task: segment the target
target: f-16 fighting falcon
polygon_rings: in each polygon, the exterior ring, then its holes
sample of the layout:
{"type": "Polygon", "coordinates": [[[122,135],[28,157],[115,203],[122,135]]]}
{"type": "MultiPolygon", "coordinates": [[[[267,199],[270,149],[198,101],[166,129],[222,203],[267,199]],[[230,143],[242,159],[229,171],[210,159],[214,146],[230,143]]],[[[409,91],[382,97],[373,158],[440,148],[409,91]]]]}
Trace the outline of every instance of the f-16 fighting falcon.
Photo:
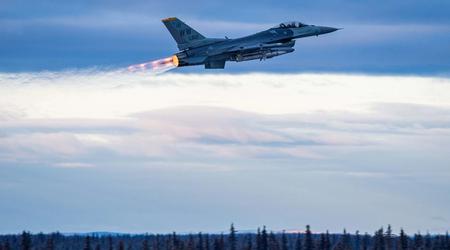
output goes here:
{"type": "Polygon", "coordinates": [[[316,36],[336,31],[339,29],[330,27],[310,25],[299,22],[286,22],[264,31],[259,32],[255,34],[235,39],[223,38],[207,38],[174,16],[161,20],[165,25],[176,42],[180,51],[172,56],[167,58],[147,63],[131,66],[130,69],[145,69],[148,65],[153,69],[172,67],[170,68],[198,65],[203,65],[207,69],[224,69],[226,61],[234,61],[238,62],[258,59],[263,60],[293,52],[296,39],[311,36],[316,36]]]}

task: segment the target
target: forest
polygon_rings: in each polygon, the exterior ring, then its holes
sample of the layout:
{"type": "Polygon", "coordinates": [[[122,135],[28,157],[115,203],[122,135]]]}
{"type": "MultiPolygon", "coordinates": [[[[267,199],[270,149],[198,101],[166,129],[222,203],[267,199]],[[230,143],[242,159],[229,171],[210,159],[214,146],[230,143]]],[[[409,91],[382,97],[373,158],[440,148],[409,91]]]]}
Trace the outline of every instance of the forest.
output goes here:
{"type": "Polygon", "coordinates": [[[361,234],[357,231],[353,233],[349,233],[344,229],[342,233],[331,233],[327,231],[322,233],[313,232],[308,224],[303,232],[278,232],[268,231],[265,226],[252,233],[238,232],[232,224],[228,233],[216,234],[200,233],[192,234],[178,234],[174,232],[169,234],[130,234],[108,233],[65,234],[57,232],[48,234],[40,233],[35,234],[25,231],[19,234],[0,235],[0,250],[450,250],[450,241],[448,233],[444,234],[425,234],[417,233],[413,235],[407,235],[402,228],[399,233],[393,233],[390,224],[386,229],[381,228],[372,234],[367,233],[361,234]]]}

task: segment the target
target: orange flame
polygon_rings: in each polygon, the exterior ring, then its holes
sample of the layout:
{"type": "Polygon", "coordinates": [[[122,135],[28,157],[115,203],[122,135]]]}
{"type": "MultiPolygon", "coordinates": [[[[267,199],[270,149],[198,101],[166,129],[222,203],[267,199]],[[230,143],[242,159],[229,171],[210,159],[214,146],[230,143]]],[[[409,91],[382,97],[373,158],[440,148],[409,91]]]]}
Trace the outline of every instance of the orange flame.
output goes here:
{"type": "Polygon", "coordinates": [[[172,69],[178,67],[179,63],[178,57],[174,54],[173,56],[148,62],[143,63],[129,66],[127,71],[134,72],[141,71],[145,71],[149,70],[154,73],[162,73],[172,69]]]}

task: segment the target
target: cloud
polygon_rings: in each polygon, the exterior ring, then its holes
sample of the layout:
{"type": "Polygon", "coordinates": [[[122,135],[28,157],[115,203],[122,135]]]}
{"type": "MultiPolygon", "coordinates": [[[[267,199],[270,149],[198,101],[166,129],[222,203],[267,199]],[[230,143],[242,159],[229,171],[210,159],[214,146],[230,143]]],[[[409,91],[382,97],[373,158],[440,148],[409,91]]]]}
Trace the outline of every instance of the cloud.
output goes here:
{"type": "Polygon", "coordinates": [[[93,164],[77,162],[62,162],[60,163],[55,163],[54,165],[55,167],[66,168],[91,168],[95,166],[93,164]]]}
{"type": "Polygon", "coordinates": [[[195,224],[199,217],[207,216],[209,223],[224,224],[237,218],[253,227],[275,211],[284,211],[283,216],[269,223],[278,228],[299,226],[291,218],[307,221],[315,214],[328,215],[324,220],[311,221],[321,229],[341,230],[342,225],[356,217],[365,222],[365,231],[379,226],[380,221],[401,225],[412,230],[429,228],[442,232],[442,221],[419,216],[426,210],[432,215],[444,215],[450,205],[446,199],[434,200],[439,196],[445,197],[449,188],[450,106],[450,79],[438,77],[348,75],[342,74],[169,74],[156,76],[115,71],[82,71],[0,74],[0,194],[6,205],[1,207],[6,231],[29,225],[31,230],[84,230],[118,228],[122,231],[146,231],[149,225],[156,225],[151,230],[160,232],[169,218],[181,221],[166,230],[190,231],[182,225],[194,225],[204,231],[206,226],[195,224]],[[57,219],[63,216],[69,221],[63,225],[57,219]],[[390,208],[389,213],[380,213],[387,204],[390,208]],[[185,216],[187,212],[196,216],[195,221],[185,216]],[[46,224],[36,218],[59,222],[46,224]],[[230,213],[230,217],[222,220],[222,215],[230,213]],[[45,211],[59,211],[56,215],[45,211]],[[366,216],[377,213],[376,218],[366,216]],[[410,208],[405,214],[405,204],[410,208]]]}
{"type": "Polygon", "coordinates": [[[373,76],[334,74],[270,74],[256,73],[235,75],[227,74],[170,74],[155,76],[144,74],[133,74],[116,71],[99,72],[95,71],[69,71],[61,73],[38,73],[0,74],[2,100],[0,102],[2,111],[9,116],[20,115],[26,118],[125,118],[134,113],[177,106],[209,106],[230,108],[250,112],[269,114],[281,114],[304,113],[316,111],[345,111],[368,112],[373,103],[400,103],[447,107],[449,103],[448,88],[450,84],[448,78],[428,77],[373,76]]]}
{"type": "MultiPolygon", "coordinates": [[[[1,74],[0,99],[2,118],[0,144],[2,160],[10,162],[52,162],[56,166],[63,166],[60,162],[82,162],[96,166],[105,159],[139,159],[143,162],[158,162],[162,159],[195,163],[225,160],[274,160],[325,162],[342,157],[351,152],[355,155],[362,151],[373,152],[388,150],[402,152],[407,150],[416,151],[426,148],[431,152],[440,152],[443,147],[450,146],[450,80],[445,78],[317,74],[292,74],[190,75],[170,74],[158,76],[111,71],[71,71],[60,73],[37,73],[1,74]]],[[[346,167],[340,170],[345,175],[361,177],[384,175],[346,167]]]]}

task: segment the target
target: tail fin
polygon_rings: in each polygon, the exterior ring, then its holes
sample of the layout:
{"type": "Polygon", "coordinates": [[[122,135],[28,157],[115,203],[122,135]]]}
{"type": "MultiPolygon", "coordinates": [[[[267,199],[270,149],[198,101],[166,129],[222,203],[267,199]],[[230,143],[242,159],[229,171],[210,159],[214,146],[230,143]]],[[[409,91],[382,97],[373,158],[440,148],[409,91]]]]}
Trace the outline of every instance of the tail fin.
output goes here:
{"type": "Polygon", "coordinates": [[[194,41],[205,39],[205,37],[195,30],[177,18],[175,17],[169,17],[171,18],[166,18],[162,20],[162,21],[169,31],[177,43],[177,44],[180,49],[188,47],[186,45],[194,41]]]}

